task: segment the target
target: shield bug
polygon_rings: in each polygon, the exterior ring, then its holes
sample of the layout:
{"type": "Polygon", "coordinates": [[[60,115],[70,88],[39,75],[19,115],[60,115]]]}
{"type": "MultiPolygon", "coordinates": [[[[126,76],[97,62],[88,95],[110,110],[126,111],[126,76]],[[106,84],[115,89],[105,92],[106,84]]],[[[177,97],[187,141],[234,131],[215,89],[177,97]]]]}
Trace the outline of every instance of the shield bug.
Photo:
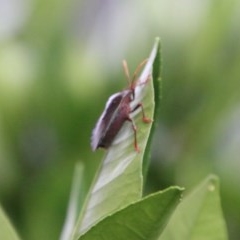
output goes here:
{"type": "MultiPolygon", "coordinates": [[[[99,148],[103,148],[107,149],[112,143],[114,139],[122,127],[125,122],[128,121],[131,123],[134,134],[134,147],[137,152],[140,152],[137,142],[137,129],[133,120],[129,115],[139,108],[141,108],[142,114],[142,121],[149,124],[152,120],[146,117],[145,115],[143,106],[141,102],[137,103],[135,106],[131,107],[130,104],[134,101],[135,97],[135,89],[138,83],[137,80],[137,76],[140,70],[147,60],[146,60],[139,64],[132,77],[132,80],[130,77],[127,63],[124,59],[123,66],[125,74],[129,82],[129,87],[121,92],[116,93],[109,97],[104,110],[97,123],[93,131],[91,139],[91,146],[93,151],[99,148]]],[[[138,84],[144,84],[148,82],[149,76],[144,82],[138,84]]]]}

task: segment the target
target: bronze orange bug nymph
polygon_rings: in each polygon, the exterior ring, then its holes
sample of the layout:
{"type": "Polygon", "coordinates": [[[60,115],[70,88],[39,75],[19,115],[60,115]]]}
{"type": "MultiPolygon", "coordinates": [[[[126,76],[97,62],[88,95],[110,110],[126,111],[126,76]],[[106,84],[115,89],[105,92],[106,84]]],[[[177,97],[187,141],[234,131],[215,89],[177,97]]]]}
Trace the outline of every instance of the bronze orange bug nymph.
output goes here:
{"type": "MultiPolygon", "coordinates": [[[[91,146],[93,151],[99,148],[103,148],[108,149],[125,122],[128,121],[132,124],[132,128],[134,132],[134,147],[137,152],[140,152],[137,142],[137,130],[134,121],[129,115],[141,107],[142,115],[142,119],[144,123],[149,123],[153,121],[145,116],[145,115],[143,106],[141,102],[137,103],[135,106],[131,107],[129,103],[132,103],[135,98],[135,89],[138,83],[137,79],[137,75],[142,67],[146,62],[146,60],[139,64],[133,75],[132,80],[130,77],[127,63],[124,59],[123,66],[125,74],[129,82],[129,87],[121,92],[116,93],[109,97],[104,110],[97,123],[93,131],[91,139],[91,146]]],[[[148,82],[149,76],[145,82],[139,84],[144,84],[148,82]]]]}

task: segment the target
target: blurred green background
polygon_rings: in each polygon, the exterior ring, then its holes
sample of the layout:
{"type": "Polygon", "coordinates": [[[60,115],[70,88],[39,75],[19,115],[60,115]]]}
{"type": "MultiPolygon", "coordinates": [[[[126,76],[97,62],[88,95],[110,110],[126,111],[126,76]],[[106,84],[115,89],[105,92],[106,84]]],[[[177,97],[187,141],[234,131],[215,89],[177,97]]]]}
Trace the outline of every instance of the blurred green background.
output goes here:
{"type": "Polygon", "coordinates": [[[122,59],[127,59],[132,72],[141,60],[145,59],[149,54],[156,36],[160,36],[162,41],[163,73],[163,95],[158,128],[153,141],[152,156],[147,185],[147,192],[162,189],[171,185],[180,185],[189,189],[209,173],[217,173],[221,180],[221,193],[223,210],[226,218],[230,239],[235,240],[240,238],[240,87],[240,2],[236,0],[220,0],[116,1],[104,0],[100,1],[60,0],[0,0],[0,201],[22,238],[27,240],[58,239],[63,224],[74,166],[77,161],[84,161],[85,167],[86,190],[104,151],[92,153],[89,145],[91,132],[102,110],[109,95],[124,88],[127,84],[121,66],[122,59]]]}

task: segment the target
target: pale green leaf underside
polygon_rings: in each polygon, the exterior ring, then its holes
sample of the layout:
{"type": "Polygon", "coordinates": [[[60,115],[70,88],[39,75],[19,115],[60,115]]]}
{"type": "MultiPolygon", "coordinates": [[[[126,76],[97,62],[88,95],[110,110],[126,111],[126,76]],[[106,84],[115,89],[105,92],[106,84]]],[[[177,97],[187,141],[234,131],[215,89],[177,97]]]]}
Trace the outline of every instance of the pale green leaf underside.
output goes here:
{"type": "Polygon", "coordinates": [[[226,226],[223,218],[219,194],[219,182],[217,177],[213,176],[210,176],[201,184],[181,202],[171,218],[168,225],[165,229],[159,240],[226,240],[228,239],[227,235],[226,226]]]}
{"type": "Polygon", "coordinates": [[[164,191],[153,194],[146,197],[137,202],[136,202],[117,212],[112,215],[105,218],[92,228],[85,234],[78,239],[80,240],[121,240],[125,239],[138,240],[153,240],[157,238],[164,227],[168,219],[172,212],[175,208],[179,201],[181,192],[181,189],[177,187],[171,187],[164,191]]]}
{"type": "MultiPolygon", "coordinates": [[[[141,151],[137,153],[134,148],[134,137],[132,127],[130,123],[126,122],[116,137],[111,146],[106,153],[105,157],[90,192],[83,211],[77,224],[75,234],[75,238],[88,230],[89,228],[108,215],[119,209],[124,207],[140,199],[142,195],[142,161],[144,152],[147,142],[152,123],[147,124],[142,122],[142,115],[140,109],[134,112],[132,116],[137,127],[137,139],[139,147],[141,151]]],[[[146,116],[152,119],[154,110],[154,91],[151,77],[150,80],[145,84],[138,85],[136,88],[136,95],[133,105],[142,101],[146,116]]],[[[148,62],[140,78],[141,81],[151,75],[152,66],[159,46],[159,39],[156,39],[156,41],[148,62]]]]}
{"type": "Polygon", "coordinates": [[[3,211],[1,207],[0,208],[0,239],[9,240],[19,240],[19,238],[16,233],[9,220],[3,211]]]}

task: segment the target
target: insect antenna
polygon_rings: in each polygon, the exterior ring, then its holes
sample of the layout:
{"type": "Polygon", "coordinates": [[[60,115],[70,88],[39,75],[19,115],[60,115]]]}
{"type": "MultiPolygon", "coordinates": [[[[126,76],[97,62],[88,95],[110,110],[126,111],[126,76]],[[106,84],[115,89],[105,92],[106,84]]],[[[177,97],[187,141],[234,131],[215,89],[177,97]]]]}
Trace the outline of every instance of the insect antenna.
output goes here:
{"type": "Polygon", "coordinates": [[[136,69],[133,75],[132,79],[132,83],[130,84],[134,85],[134,83],[139,72],[143,66],[147,63],[148,59],[146,59],[140,63],[136,69]]]}
{"type": "Polygon", "coordinates": [[[129,83],[129,88],[132,89],[136,86],[135,85],[136,78],[138,74],[141,69],[146,63],[149,60],[147,59],[146,59],[140,63],[136,69],[134,73],[132,79],[130,76],[128,66],[126,60],[123,60],[123,68],[126,76],[129,83]]]}
{"type": "Polygon", "coordinates": [[[129,86],[131,86],[131,80],[128,67],[126,60],[123,60],[123,64],[122,62],[123,66],[124,72],[126,76],[129,83],[129,86]]]}

